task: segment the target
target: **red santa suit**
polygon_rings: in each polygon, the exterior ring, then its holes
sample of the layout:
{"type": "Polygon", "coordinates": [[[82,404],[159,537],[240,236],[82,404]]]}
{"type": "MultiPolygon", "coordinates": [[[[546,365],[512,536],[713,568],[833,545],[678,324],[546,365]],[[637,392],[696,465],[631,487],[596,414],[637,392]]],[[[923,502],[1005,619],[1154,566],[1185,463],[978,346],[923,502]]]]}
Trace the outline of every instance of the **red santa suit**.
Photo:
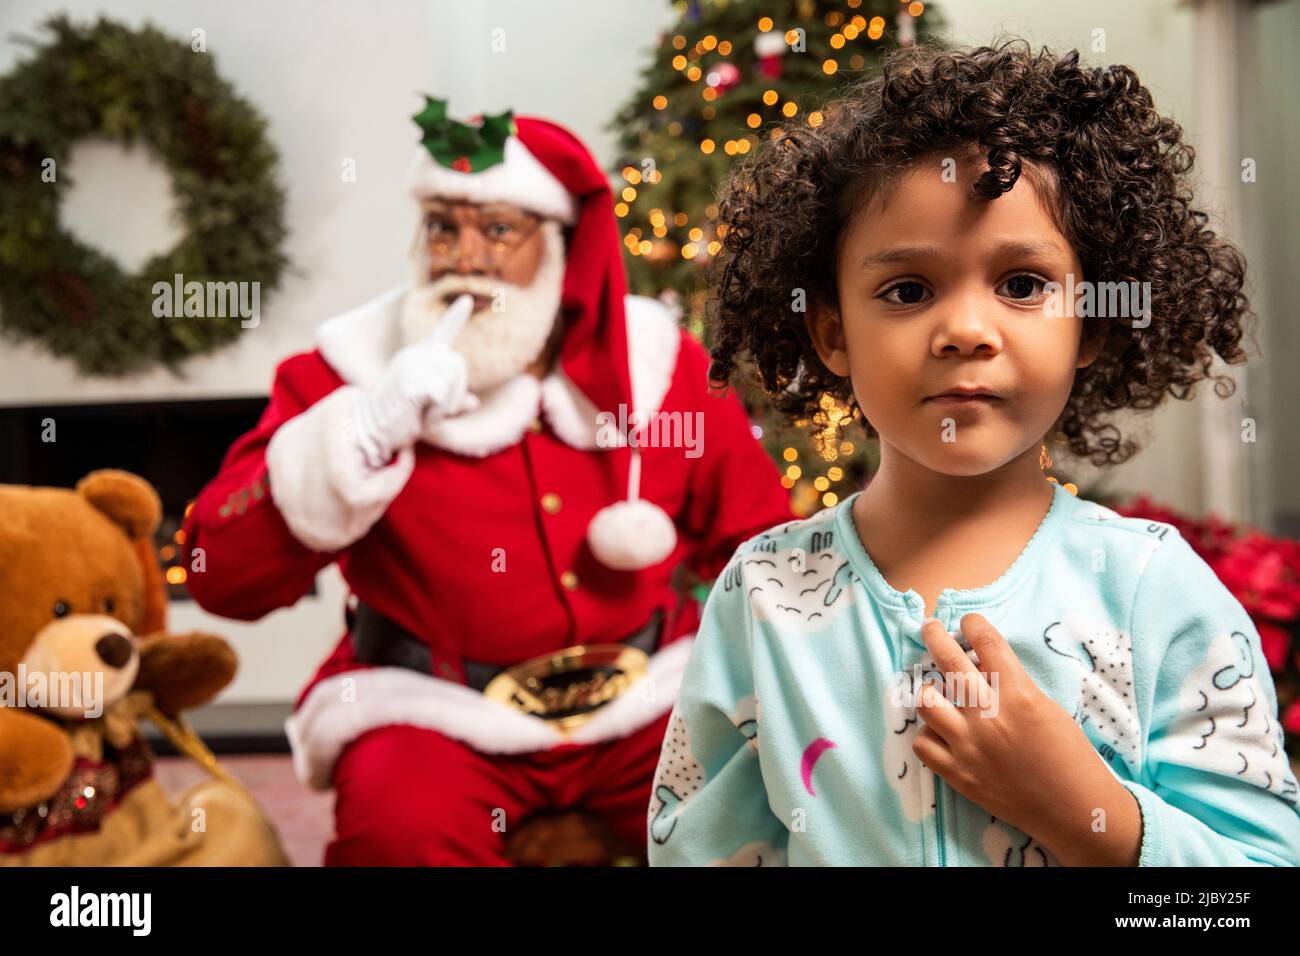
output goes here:
{"type": "MultiPolygon", "coordinates": [[[[256,427],[236,442],[185,520],[187,546],[204,549],[206,570],[190,575],[189,588],[200,605],[217,614],[248,621],[297,602],[324,567],[335,561],[354,596],[428,645],[430,671],[360,663],[348,632],[299,697],[288,727],[297,772],[313,788],[336,787],[336,836],[327,863],[502,863],[503,838],[491,815],[504,813],[508,827],[542,806],[582,805],[602,813],[623,838],[643,846],[650,782],[699,613],[693,601],[681,599],[671,580],[679,564],[712,579],[742,540],[792,516],[776,468],[756,441],[737,397],[707,391],[707,353],[656,300],[626,295],[608,179],[575,136],[547,121],[519,117],[506,151],[531,159],[573,198],[561,311],[566,330],[555,369],[542,380],[524,373],[484,395],[478,408],[427,427],[422,440],[375,474],[351,475],[334,454],[358,394],[374,383],[398,345],[398,318],[405,285],[321,325],[315,348],[279,364],[266,410],[256,427]],[[635,685],[605,704],[566,738],[552,723],[491,700],[465,684],[467,662],[505,667],[574,645],[617,643],[656,617],[664,623],[640,693],[635,685]],[[593,517],[630,496],[663,510],[676,530],[671,553],[647,567],[622,571],[597,560],[588,534],[593,517]],[[602,437],[599,413],[620,408],[703,422],[697,448],[640,446],[639,482],[630,443],[602,437]]],[[[439,191],[471,199],[519,193],[517,180],[484,193],[483,173],[441,171],[439,191]]]]}

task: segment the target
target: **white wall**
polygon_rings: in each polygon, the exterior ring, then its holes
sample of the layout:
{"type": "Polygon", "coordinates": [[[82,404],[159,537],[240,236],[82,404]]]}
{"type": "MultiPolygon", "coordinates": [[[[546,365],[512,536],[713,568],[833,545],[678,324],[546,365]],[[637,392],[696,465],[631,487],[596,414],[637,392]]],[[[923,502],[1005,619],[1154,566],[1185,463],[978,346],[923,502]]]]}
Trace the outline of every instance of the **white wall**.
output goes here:
{"type": "Polygon", "coordinates": [[[1244,215],[1250,268],[1248,288],[1261,317],[1260,339],[1265,361],[1252,372],[1251,405],[1258,405],[1260,422],[1259,444],[1249,447],[1256,481],[1254,519],[1277,533],[1300,538],[1300,418],[1294,412],[1300,405],[1300,378],[1294,373],[1300,354],[1300,327],[1291,311],[1296,276],[1300,275],[1300,186],[1294,171],[1300,168],[1300,114],[1295,105],[1296,90],[1300,88],[1300,68],[1294,56],[1295,39],[1300,35],[1300,0],[1259,4],[1252,43],[1256,55],[1246,91],[1254,133],[1243,153],[1258,159],[1258,180],[1245,188],[1244,215]]]}
{"type": "MultiPolygon", "coordinates": [[[[287,190],[288,253],[295,268],[278,293],[263,298],[261,324],[219,353],[189,361],[180,380],[161,370],[123,380],[83,379],[67,361],[50,358],[34,345],[3,345],[0,354],[0,404],[266,394],[277,361],[310,345],[315,324],[403,280],[416,217],[401,184],[418,135],[410,116],[423,105],[424,91],[450,99],[453,116],[505,109],[547,116],[575,130],[606,164],[613,159],[613,136],[602,129],[630,92],[660,29],[672,22],[671,8],[660,0],[621,0],[617,3],[454,2],[450,0],[362,3],[296,0],[214,2],[125,0],[115,2],[8,0],[0,7],[0,71],[8,71],[24,49],[8,38],[15,32],[34,34],[39,21],[60,10],[85,23],[103,13],[135,27],[147,21],[183,40],[202,27],[218,71],[263,112],[282,158],[282,181],[287,190]],[[505,29],[505,52],[493,54],[488,47],[498,26],[505,29]],[[342,162],[356,159],[357,182],[342,182],[342,162]]],[[[79,192],[64,211],[84,212],[69,227],[110,249],[123,237],[123,214],[133,226],[126,239],[130,251],[162,249],[175,233],[159,208],[161,171],[142,156],[93,165],[113,150],[99,150],[71,170],[79,192]]]]}

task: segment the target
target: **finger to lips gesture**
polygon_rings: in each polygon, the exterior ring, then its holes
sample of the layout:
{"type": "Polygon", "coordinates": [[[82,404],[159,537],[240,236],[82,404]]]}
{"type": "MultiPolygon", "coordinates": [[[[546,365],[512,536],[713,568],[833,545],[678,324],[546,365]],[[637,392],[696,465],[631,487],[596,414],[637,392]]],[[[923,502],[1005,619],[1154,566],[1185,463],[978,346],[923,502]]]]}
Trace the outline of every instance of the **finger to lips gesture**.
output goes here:
{"type": "Polygon", "coordinates": [[[462,294],[452,304],[425,338],[425,343],[450,347],[466,325],[473,314],[475,301],[472,295],[462,294]]]}
{"type": "Polygon", "coordinates": [[[427,384],[429,401],[424,414],[426,428],[441,419],[476,409],[479,405],[478,397],[468,390],[466,364],[463,356],[453,350],[451,346],[470,320],[474,310],[475,301],[472,295],[464,294],[456,299],[421,342],[421,348],[429,355],[427,384]]]}

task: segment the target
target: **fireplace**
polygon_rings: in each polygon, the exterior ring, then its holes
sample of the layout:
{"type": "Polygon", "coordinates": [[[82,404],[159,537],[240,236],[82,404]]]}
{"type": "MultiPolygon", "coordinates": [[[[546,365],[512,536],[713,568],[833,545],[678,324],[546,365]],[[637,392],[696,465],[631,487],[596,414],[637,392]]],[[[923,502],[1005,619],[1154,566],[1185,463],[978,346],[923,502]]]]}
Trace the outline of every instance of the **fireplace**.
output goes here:
{"type": "Polygon", "coordinates": [[[0,408],[0,483],[72,487],[86,474],[100,468],[119,468],[138,474],[153,484],[161,497],[163,518],[155,541],[172,601],[190,601],[184,581],[186,572],[181,526],[188,504],[217,471],[230,443],[255,425],[266,405],[266,398],[234,398],[230,399],[21,406],[0,408]]]}

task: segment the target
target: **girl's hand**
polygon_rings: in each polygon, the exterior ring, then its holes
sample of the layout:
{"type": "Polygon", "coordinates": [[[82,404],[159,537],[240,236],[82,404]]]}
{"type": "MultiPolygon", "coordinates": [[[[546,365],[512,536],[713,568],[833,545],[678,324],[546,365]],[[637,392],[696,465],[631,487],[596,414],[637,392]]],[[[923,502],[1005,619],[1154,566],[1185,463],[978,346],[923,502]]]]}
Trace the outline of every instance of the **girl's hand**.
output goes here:
{"type": "Polygon", "coordinates": [[[912,745],[921,761],[965,797],[1040,842],[1064,865],[1136,865],[1140,846],[1141,816],[1135,799],[1113,775],[1073,717],[1034,683],[1003,636],[979,613],[963,616],[959,626],[979,659],[978,668],[936,618],[927,619],[921,633],[945,681],[945,690],[926,682],[921,689],[916,712],[924,722],[912,745]]]}

